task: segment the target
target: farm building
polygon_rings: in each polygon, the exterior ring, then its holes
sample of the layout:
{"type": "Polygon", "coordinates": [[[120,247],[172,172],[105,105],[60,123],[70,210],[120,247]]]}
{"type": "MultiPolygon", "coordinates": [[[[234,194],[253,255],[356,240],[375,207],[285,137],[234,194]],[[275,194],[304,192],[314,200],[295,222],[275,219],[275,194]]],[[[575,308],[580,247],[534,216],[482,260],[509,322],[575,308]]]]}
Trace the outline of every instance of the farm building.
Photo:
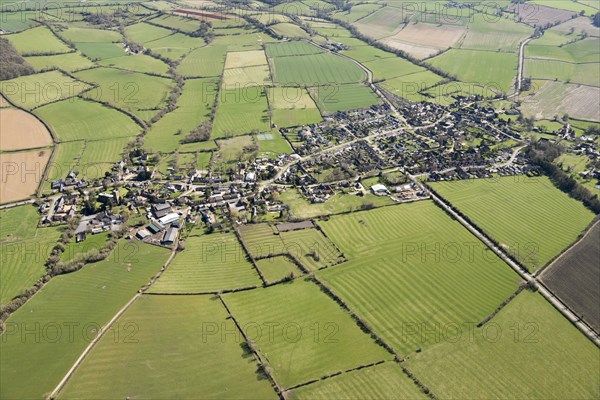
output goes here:
{"type": "Polygon", "coordinates": [[[161,218],[170,213],[171,211],[171,205],[168,203],[160,203],[162,204],[157,204],[152,206],[152,210],[155,217],[157,218],[161,218]]]}
{"type": "Polygon", "coordinates": [[[158,222],[156,221],[154,221],[147,227],[148,231],[149,231],[154,234],[160,232],[164,230],[164,226],[158,222]]]}
{"type": "Polygon", "coordinates": [[[148,230],[144,228],[145,229],[141,229],[136,233],[136,237],[141,240],[143,240],[151,236],[151,234],[148,230]]]}
{"type": "Polygon", "coordinates": [[[165,233],[161,242],[162,244],[169,245],[174,244],[177,239],[179,230],[178,228],[170,227],[165,233]]]}
{"type": "Polygon", "coordinates": [[[381,184],[376,184],[372,186],[371,189],[374,194],[378,196],[384,196],[389,194],[387,187],[381,184]]]}
{"type": "Polygon", "coordinates": [[[167,225],[179,220],[179,215],[176,213],[170,213],[165,215],[158,220],[161,225],[167,225]]]}

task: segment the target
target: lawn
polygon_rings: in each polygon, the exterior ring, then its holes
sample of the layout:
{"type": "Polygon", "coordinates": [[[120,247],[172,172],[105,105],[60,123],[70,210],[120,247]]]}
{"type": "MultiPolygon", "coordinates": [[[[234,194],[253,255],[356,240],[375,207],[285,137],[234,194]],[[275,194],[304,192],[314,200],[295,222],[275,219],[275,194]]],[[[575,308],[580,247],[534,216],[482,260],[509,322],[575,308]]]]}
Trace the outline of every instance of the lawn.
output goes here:
{"type": "Polygon", "coordinates": [[[61,69],[70,72],[93,67],[94,63],[80,54],[78,53],[67,53],[65,54],[47,56],[35,56],[25,57],[25,60],[34,67],[36,71],[54,69],[61,69]]]}
{"type": "Polygon", "coordinates": [[[153,296],[147,295],[138,299],[117,322],[114,328],[102,338],[65,387],[59,398],[125,398],[129,397],[194,398],[201,392],[204,399],[226,398],[231,399],[247,399],[252,392],[251,398],[275,399],[276,395],[269,382],[257,374],[258,361],[240,346],[244,340],[219,300],[211,296],[153,296]]]}
{"type": "Polygon", "coordinates": [[[284,86],[314,86],[345,83],[354,83],[362,81],[366,79],[366,74],[355,64],[349,60],[327,53],[320,54],[312,54],[297,56],[275,57],[272,62],[272,72],[274,81],[284,86]]]}
{"type": "Polygon", "coordinates": [[[366,334],[361,330],[352,318],[311,281],[298,281],[288,284],[224,295],[224,300],[241,327],[255,344],[263,357],[268,357],[269,363],[276,381],[286,388],[342,370],[348,369],[380,360],[391,359],[392,356],[379,346],[366,334]]]}
{"type": "Polygon", "coordinates": [[[600,351],[539,294],[523,291],[491,321],[481,328],[476,328],[470,333],[464,330],[454,343],[442,343],[412,357],[405,366],[420,379],[439,398],[500,399],[513,398],[550,399],[591,399],[600,396],[600,371],[597,367],[600,362],[600,351]]]}
{"type": "Polygon", "coordinates": [[[85,71],[81,71],[75,74],[79,78],[87,82],[94,82],[100,86],[85,93],[85,97],[95,100],[104,101],[116,107],[132,113],[143,119],[149,119],[145,110],[157,110],[151,114],[157,113],[159,108],[163,107],[174,84],[170,79],[110,68],[101,67],[85,71]]]}
{"type": "Polygon", "coordinates": [[[6,321],[6,330],[0,343],[1,356],[0,363],[0,376],[3,383],[0,389],[0,398],[45,398],[62,378],[100,328],[157,272],[168,258],[168,250],[136,242],[122,241],[107,260],[89,265],[77,272],[55,277],[39,292],[6,321]],[[21,327],[35,327],[33,333],[22,336],[21,327]]]}
{"type": "Polygon", "coordinates": [[[318,223],[327,235],[340,249],[349,261],[341,265],[319,272],[318,276],[328,285],[389,344],[401,354],[406,355],[435,344],[436,338],[447,324],[476,324],[490,314],[517,288],[520,277],[457,222],[451,219],[431,201],[417,202],[332,217],[318,223]]]}
{"type": "Polygon", "coordinates": [[[385,363],[358,370],[353,371],[292,390],[289,399],[294,400],[313,400],[342,399],[346,400],[355,399],[370,400],[393,399],[427,399],[426,395],[421,392],[414,382],[405,375],[400,366],[394,362],[385,362],[385,363]]]}
{"type": "Polygon", "coordinates": [[[368,107],[372,105],[381,103],[378,97],[368,86],[360,84],[350,84],[346,85],[318,86],[310,89],[311,95],[315,100],[323,114],[327,114],[337,112],[368,107]]]}
{"type": "Polygon", "coordinates": [[[149,290],[153,293],[201,293],[216,292],[229,289],[237,289],[261,284],[258,274],[251,263],[247,259],[242,247],[233,233],[213,233],[189,237],[185,242],[185,250],[179,253],[162,276],[149,290]]]}
{"type": "Polygon", "coordinates": [[[517,63],[517,54],[483,51],[452,49],[443,54],[429,60],[428,63],[456,77],[462,81],[478,83],[482,85],[500,89],[502,92],[507,93],[512,90],[512,82],[516,75],[517,63]]]}
{"type": "Polygon", "coordinates": [[[262,131],[269,131],[269,118],[267,113],[268,107],[266,95],[263,88],[256,86],[252,87],[220,91],[219,102],[213,126],[213,138],[221,138],[239,134],[249,133],[255,130],[262,131]]]}
{"type": "Polygon", "coordinates": [[[75,80],[68,76],[58,71],[52,71],[31,75],[23,76],[10,80],[0,82],[0,92],[17,106],[30,110],[48,103],[75,96],[84,90],[90,87],[88,84],[75,80]]]}
{"type": "Polygon", "coordinates": [[[15,48],[23,55],[34,55],[44,53],[44,54],[51,53],[56,54],[69,52],[70,48],[66,44],[60,40],[45,26],[41,26],[35,28],[29,29],[19,33],[7,35],[3,35],[4,38],[8,39],[15,48]]]}
{"type": "Polygon", "coordinates": [[[62,141],[66,141],[82,139],[103,139],[121,137],[131,137],[136,135],[142,130],[132,119],[125,114],[96,102],[76,98],[58,102],[36,109],[35,114],[39,116],[62,141]]]}
{"type": "Polygon", "coordinates": [[[485,232],[500,243],[502,247],[514,256],[530,270],[534,271],[545,264],[575,240],[578,236],[593,219],[594,214],[577,201],[555,187],[547,177],[530,178],[521,176],[482,180],[468,180],[453,182],[442,182],[430,184],[436,191],[466,215],[485,232]]]}

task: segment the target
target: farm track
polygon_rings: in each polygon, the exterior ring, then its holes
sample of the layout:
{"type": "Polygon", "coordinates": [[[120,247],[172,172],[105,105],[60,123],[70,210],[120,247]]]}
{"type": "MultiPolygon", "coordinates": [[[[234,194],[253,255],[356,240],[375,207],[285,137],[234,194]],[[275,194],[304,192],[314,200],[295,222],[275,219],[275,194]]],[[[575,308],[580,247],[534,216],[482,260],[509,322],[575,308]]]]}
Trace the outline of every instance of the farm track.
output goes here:
{"type": "MultiPolygon", "coordinates": [[[[467,221],[452,208],[449,203],[442,198],[433,193],[430,193],[432,200],[464,226],[468,230],[487,246],[515,271],[526,283],[531,285],[550,303],[597,346],[600,347],[600,337],[587,323],[583,321],[565,304],[557,297],[540,281],[532,274],[528,272],[525,268],[516,262],[497,246],[482,232],[467,221]]],[[[418,184],[419,184],[413,176],[409,175],[418,184]]]]}

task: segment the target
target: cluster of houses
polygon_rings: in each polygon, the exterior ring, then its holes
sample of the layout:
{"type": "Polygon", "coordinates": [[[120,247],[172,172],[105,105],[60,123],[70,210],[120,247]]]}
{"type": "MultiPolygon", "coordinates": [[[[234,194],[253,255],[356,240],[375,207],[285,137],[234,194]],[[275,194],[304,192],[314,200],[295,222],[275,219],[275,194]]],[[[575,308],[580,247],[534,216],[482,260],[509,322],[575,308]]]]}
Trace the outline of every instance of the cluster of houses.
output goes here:
{"type": "Polygon", "coordinates": [[[170,203],[158,203],[149,207],[147,216],[150,222],[147,226],[138,230],[135,235],[138,239],[162,245],[169,246],[176,244],[179,236],[179,231],[181,227],[180,222],[183,213],[174,211],[170,203]]]}
{"type": "Polygon", "coordinates": [[[123,221],[121,214],[115,214],[109,211],[104,211],[93,215],[82,217],[74,233],[75,235],[76,242],[81,242],[86,240],[88,234],[97,234],[108,231],[114,231],[119,230],[123,221]]]}

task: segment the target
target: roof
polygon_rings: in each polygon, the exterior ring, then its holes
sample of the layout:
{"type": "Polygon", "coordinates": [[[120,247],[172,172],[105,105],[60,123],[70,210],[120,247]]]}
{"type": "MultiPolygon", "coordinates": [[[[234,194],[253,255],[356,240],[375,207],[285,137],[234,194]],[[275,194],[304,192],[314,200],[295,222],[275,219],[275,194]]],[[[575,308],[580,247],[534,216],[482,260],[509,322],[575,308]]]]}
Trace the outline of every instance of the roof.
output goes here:
{"type": "Polygon", "coordinates": [[[179,229],[177,228],[171,227],[164,234],[162,242],[165,243],[170,242],[170,243],[174,242],[177,238],[179,229]]]}
{"type": "Polygon", "coordinates": [[[371,190],[372,190],[375,192],[385,192],[389,190],[384,185],[380,184],[376,184],[371,186],[371,190]]]}
{"type": "Polygon", "coordinates": [[[154,209],[154,210],[158,211],[170,208],[172,206],[168,203],[161,203],[159,204],[155,204],[152,206],[154,209]]]}
{"type": "Polygon", "coordinates": [[[170,213],[160,218],[159,219],[158,221],[163,225],[169,224],[178,220],[179,220],[179,215],[176,213],[170,213]]]}

